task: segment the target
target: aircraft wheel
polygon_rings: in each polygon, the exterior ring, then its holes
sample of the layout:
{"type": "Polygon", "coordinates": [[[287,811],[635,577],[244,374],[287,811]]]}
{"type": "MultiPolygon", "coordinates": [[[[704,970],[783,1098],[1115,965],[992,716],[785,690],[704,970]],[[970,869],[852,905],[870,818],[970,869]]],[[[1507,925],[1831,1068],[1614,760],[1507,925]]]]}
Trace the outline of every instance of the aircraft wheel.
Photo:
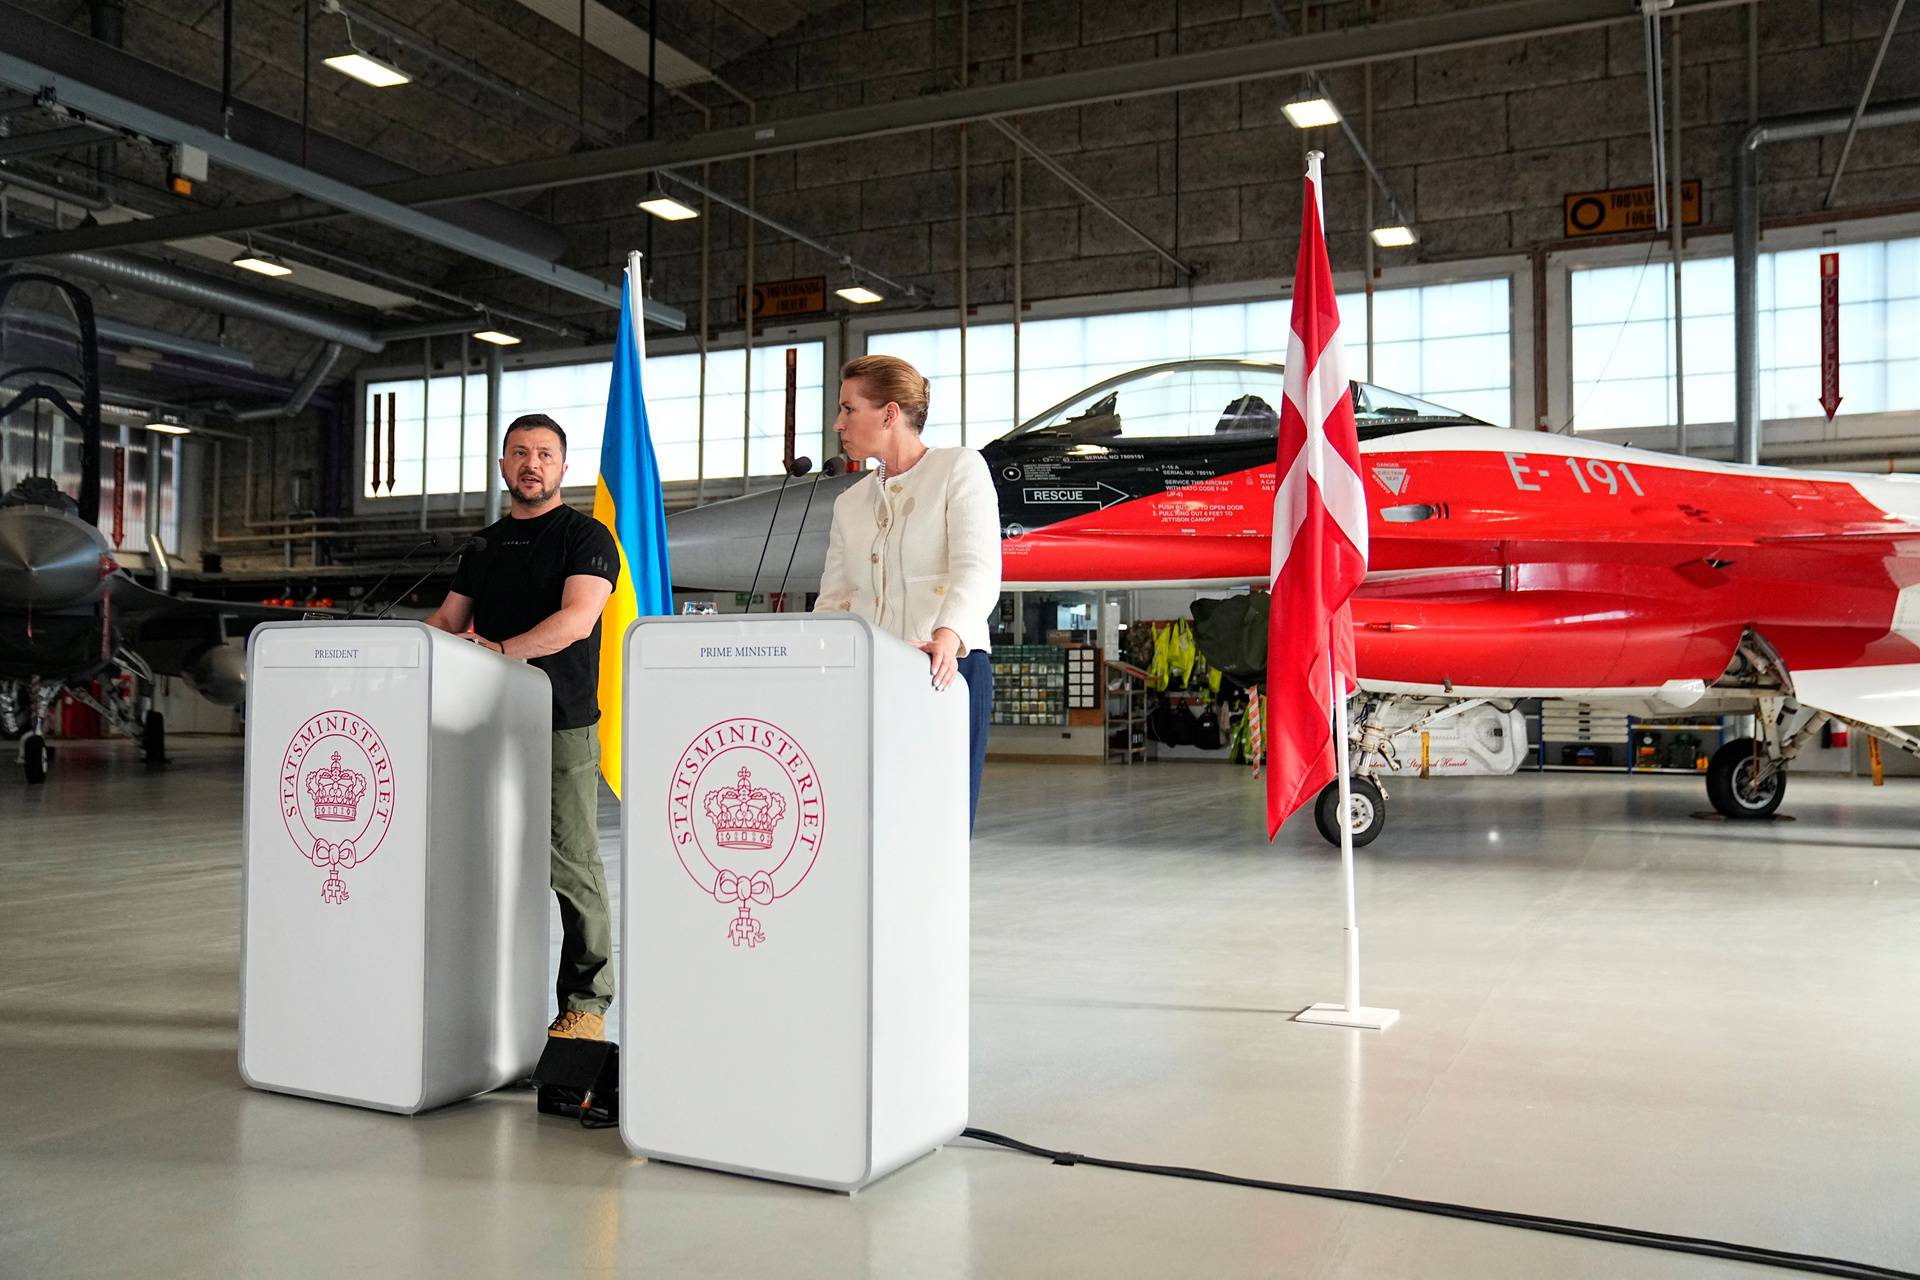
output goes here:
{"type": "Polygon", "coordinates": [[[1729,819],[1757,819],[1769,817],[1778,810],[1783,800],[1787,781],[1784,770],[1776,770],[1762,782],[1757,780],[1760,764],[1765,760],[1758,742],[1750,737],[1724,743],[1710,759],[1706,779],[1708,796],[1715,810],[1729,819]]]}
{"type": "Polygon", "coordinates": [[[26,781],[30,784],[42,784],[46,779],[48,766],[51,754],[42,735],[30,734],[23,740],[23,760],[26,781]]]}
{"type": "MultiPolygon", "coordinates": [[[[1370,843],[1383,831],[1386,821],[1385,799],[1378,786],[1366,778],[1355,776],[1349,779],[1349,825],[1352,831],[1352,843],[1357,849],[1370,843]]],[[[1314,813],[1316,825],[1323,838],[1337,848],[1342,841],[1338,822],[1339,788],[1337,780],[1323,787],[1315,802],[1314,813]]]]}
{"type": "Polygon", "coordinates": [[[158,711],[148,711],[143,723],[142,748],[145,762],[150,765],[164,765],[166,761],[164,715],[158,711]]]}

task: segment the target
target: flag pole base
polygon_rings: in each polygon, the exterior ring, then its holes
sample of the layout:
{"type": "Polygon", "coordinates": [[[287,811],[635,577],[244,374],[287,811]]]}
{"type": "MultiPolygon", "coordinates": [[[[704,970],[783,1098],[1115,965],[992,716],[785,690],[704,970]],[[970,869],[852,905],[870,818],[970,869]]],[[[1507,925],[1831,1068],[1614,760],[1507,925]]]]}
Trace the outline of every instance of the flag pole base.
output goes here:
{"type": "Polygon", "coordinates": [[[1294,1021],[1311,1024],[1360,1028],[1384,1031],[1399,1020],[1399,1010],[1365,1006],[1349,1007],[1343,1004],[1317,1003],[1294,1016],[1294,1021]]]}

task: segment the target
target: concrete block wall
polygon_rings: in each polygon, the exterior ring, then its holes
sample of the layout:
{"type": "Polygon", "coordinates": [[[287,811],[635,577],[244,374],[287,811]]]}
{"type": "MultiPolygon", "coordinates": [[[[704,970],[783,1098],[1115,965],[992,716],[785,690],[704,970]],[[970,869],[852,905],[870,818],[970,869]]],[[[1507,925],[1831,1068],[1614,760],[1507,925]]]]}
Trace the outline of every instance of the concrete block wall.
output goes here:
{"type": "MultiPolygon", "coordinates": [[[[1651,163],[1641,28],[1626,24],[1557,37],[1382,63],[1372,69],[1372,152],[1423,234],[1415,249],[1380,252],[1381,265],[1455,261],[1523,251],[1561,241],[1567,193],[1647,182],[1651,163]]],[[[1214,284],[1288,276],[1296,244],[1303,137],[1280,114],[1296,83],[1270,80],[1092,104],[1022,118],[1023,131],[1214,284]]],[[[954,305],[958,246],[957,128],[945,128],[766,157],[755,165],[759,207],[954,305]]],[[[945,91],[960,83],[957,0],[848,0],[723,68],[767,121],[945,91]]],[[[1273,39],[1276,31],[1266,0],[1026,0],[1020,66],[1014,64],[1014,6],[1001,0],[971,0],[967,78],[974,85],[1087,68],[1122,67],[1173,54],[1273,39]]],[[[1770,0],[1759,6],[1759,116],[1849,108],[1858,97],[1891,0],[1770,0]]],[[[1171,267],[1031,162],[1024,165],[1023,290],[1028,301],[1175,284],[1171,267]]],[[[1747,9],[1689,15],[1680,30],[1684,177],[1702,181],[1708,230],[1731,222],[1731,149],[1748,124],[1747,9]]],[[[970,304],[1001,304],[1011,299],[1012,149],[991,127],[969,129],[970,304]]],[[[1920,128],[1863,133],[1855,143],[1835,210],[1920,206],[1920,128]]],[[[554,193],[554,219],[579,229],[583,268],[603,239],[609,264],[646,237],[636,181],[554,193]]],[[[1837,139],[1771,147],[1762,156],[1762,210],[1771,219],[1819,210],[1841,146],[1837,139]]],[[[1326,201],[1335,267],[1357,267],[1363,258],[1365,179],[1355,152],[1331,129],[1310,136],[1328,152],[1326,201]]],[[[698,223],[653,228],[656,293],[691,314],[698,308],[698,223]]],[[[711,219],[711,309],[717,328],[736,326],[734,290],[744,277],[744,219],[718,210],[711,219]]],[[[1889,50],[1874,101],[1920,98],[1920,22],[1909,17],[1889,50]]],[[[833,261],[762,231],[757,236],[756,279],[838,272],[833,261]]],[[[1349,68],[1329,75],[1338,102],[1362,130],[1363,71],[1349,68]]],[[[1437,0],[1383,0],[1370,20],[1386,22],[1457,7],[1437,0]]],[[[1315,8],[1312,24],[1337,28],[1364,20],[1357,4],[1315,8]]],[[[745,192],[744,162],[714,166],[713,184],[736,195],[745,192]]],[[[662,130],[697,131],[699,119],[684,111],[663,118],[662,130]]],[[[715,124],[745,119],[723,105],[715,124]]]]}

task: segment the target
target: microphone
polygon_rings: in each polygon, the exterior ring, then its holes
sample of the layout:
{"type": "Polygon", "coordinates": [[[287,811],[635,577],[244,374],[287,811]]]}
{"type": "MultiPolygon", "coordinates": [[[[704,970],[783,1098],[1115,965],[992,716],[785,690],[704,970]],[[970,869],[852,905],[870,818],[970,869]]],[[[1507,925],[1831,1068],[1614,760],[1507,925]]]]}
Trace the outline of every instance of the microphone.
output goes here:
{"type": "Polygon", "coordinates": [[[822,467],[821,478],[817,480],[809,487],[801,521],[789,557],[786,569],[782,576],[779,594],[784,596],[800,539],[804,534],[807,520],[814,494],[821,480],[836,477],[844,470],[845,460],[839,456],[827,460],[822,467]]]}
{"type": "Polygon", "coordinates": [[[748,595],[747,612],[752,612],[752,600],[774,530],[785,489],[793,478],[806,474],[812,467],[811,459],[803,456],[796,458],[787,465],[769,524],[767,533],[748,595]]]}
{"type": "Polygon", "coordinates": [[[397,595],[373,620],[382,620],[400,600],[410,595],[455,558],[470,551],[475,552],[485,551],[486,541],[481,535],[473,535],[465,540],[445,556],[417,580],[405,591],[397,595]]]}
{"type": "Polygon", "coordinates": [[[436,534],[422,540],[407,551],[400,562],[384,574],[347,615],[348,620],[357,616],[377,595],[379,590],[398,572],[402,569],[422,550],[439,544],[441,538],[436,534]]]}

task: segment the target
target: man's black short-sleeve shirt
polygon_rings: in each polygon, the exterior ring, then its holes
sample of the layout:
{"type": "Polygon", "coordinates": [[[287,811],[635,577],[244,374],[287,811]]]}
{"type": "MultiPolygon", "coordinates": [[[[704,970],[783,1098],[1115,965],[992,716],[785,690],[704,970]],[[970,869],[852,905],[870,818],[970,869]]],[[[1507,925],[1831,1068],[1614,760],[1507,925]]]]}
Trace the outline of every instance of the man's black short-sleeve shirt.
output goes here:
{"type": "MultiPolygon", "coordinates": [[[[473,628],[480,636],[499,643],[527,631],[560,609],[566,578],[578,575],[598,576],[617,586],[619,567],[617,547],[607,528],[564,504],[532,520],[509,516],[480,531],[486,547],[463,556],[451,589],[474,600],[473,628]]],[[[595,724],[601,714],[597,701],[601,631],[597,620],[591,634],[557,653],[529,661],[549,674],[553,696],[553,728],[560,731],[595,724]]]]}

